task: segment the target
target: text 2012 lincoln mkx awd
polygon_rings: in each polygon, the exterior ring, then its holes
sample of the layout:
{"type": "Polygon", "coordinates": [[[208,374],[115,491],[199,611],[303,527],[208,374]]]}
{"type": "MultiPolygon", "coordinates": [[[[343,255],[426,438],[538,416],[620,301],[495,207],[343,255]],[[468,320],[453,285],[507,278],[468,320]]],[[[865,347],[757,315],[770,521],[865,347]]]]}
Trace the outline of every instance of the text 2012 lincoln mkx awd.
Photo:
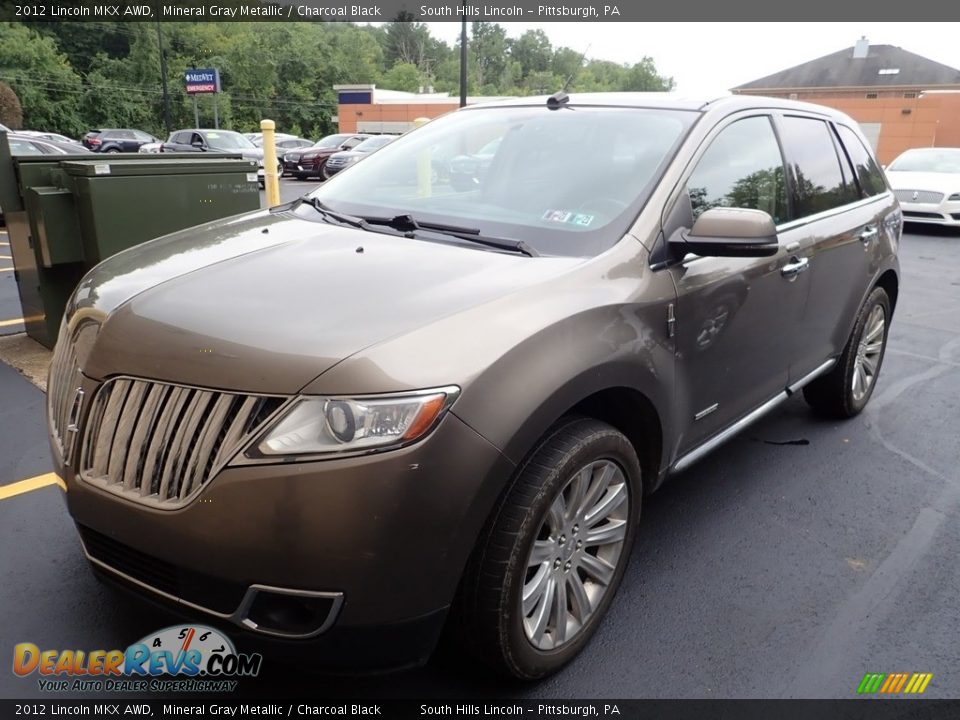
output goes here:
{"type": "Polygon", "coordinates": [[[67,503],[93,568],[105,577],[288,654],[303,649],[334,669],[404,667],[428,659],[444,627],[492,667],[521,678],[545,677],[575,656],[589,640],[615,596],[640,522],[641,498],[797,392],[818,412],[845,419],[861,412],[876,386],[899,286],[897,252],[903,218],[882,172],[853,120],[828,108],[766,98],[730,97],[704,103],[646,94],[558,95],[465,108],[415,129],[295,202],[172,234],[118,254],[89,272],[69,301],[49,377],[49,428],[56,468],[67,484],[67,503]],[[495,153],[454,186],[432,170],[437,158],[468,157],[489,146],[495,153]]]}

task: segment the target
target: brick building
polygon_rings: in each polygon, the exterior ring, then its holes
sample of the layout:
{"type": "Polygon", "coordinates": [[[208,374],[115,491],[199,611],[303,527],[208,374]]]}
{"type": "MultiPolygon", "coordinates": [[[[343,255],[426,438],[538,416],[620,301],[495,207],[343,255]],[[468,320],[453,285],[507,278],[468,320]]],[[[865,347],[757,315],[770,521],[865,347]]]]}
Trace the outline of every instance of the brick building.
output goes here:
{"type": "Polygon", "coordinates": [[[826,105],[846,113],[857,121],[876,150],[881,163],[887,164],[904,150],[915,147],[960,147],[960,71],[891,45],[870,45],[866,38],[861,38],[854,46],[733,88],[732,93],[790,98],[826,105]]]}
{"type": "MultiPolygon", "coordinates": [[[[338,98],[337,122],[340,132],[401,133],[413,128],[413,120],[420,117],[434,118],[459,108],[459,98],[451,96],[447,93],[434,93],[429,87],[427,92],[415,93],[382,89],[370,84],[334,85],[338,98]]],[[[467,103],[472,104],[500,99],[495,97],[467,97],[467,103]]]]}

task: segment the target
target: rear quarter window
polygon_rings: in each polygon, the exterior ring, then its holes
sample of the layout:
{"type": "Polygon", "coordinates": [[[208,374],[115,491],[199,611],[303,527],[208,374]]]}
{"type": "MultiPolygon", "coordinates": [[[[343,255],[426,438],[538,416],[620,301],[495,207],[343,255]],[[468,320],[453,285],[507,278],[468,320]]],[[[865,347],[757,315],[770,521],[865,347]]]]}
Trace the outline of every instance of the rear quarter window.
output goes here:
{"type": "Polygon", "coordinates": [[[845,125],[837,125],[836,127],[839,138],[856,173],[861,197],[865,198],[880,194],[886,191],[886,183],[882,172],[871,154],[854,131],[845,125]]]}

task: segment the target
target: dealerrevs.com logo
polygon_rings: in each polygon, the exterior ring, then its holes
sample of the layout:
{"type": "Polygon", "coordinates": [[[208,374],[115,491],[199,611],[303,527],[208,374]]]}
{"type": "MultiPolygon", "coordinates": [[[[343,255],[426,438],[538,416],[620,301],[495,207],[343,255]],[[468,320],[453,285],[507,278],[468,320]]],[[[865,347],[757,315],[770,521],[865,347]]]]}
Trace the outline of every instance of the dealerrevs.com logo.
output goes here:
{"type": "Polygon", "coordinates": [[[144,691],[171,692],[229,692],[236,688],[238,677],[254,677],[260,672],[262,655],[238,653],[230,639],[214,628],[198,625],[169,627],[147,636],[123,650],[42,650],[34,643],[24,642],[14,646],[13,671],[19,677],[38,675],[39,690],[48,692],[83,691],[96,692],[113,691],[117,692],[144,691]]]}

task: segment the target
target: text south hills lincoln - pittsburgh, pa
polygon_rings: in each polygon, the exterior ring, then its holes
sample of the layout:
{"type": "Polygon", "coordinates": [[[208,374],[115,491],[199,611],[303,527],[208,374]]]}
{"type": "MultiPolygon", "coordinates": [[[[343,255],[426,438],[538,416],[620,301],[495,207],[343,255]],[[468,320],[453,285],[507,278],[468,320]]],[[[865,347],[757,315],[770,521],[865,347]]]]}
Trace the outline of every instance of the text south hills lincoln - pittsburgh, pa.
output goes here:
{"type": "Polygon", "coordinates": [[[541,5],[525,8],[519,5],[506,4],[500,5],[419,5],[420,18],[437,17],[475,18],[480,17],[496,18],[515,17],[547,17],[584,19],[604,17],[616,17],[621,14],[618,6],[613,4],[598,6],[541,5]]]}

